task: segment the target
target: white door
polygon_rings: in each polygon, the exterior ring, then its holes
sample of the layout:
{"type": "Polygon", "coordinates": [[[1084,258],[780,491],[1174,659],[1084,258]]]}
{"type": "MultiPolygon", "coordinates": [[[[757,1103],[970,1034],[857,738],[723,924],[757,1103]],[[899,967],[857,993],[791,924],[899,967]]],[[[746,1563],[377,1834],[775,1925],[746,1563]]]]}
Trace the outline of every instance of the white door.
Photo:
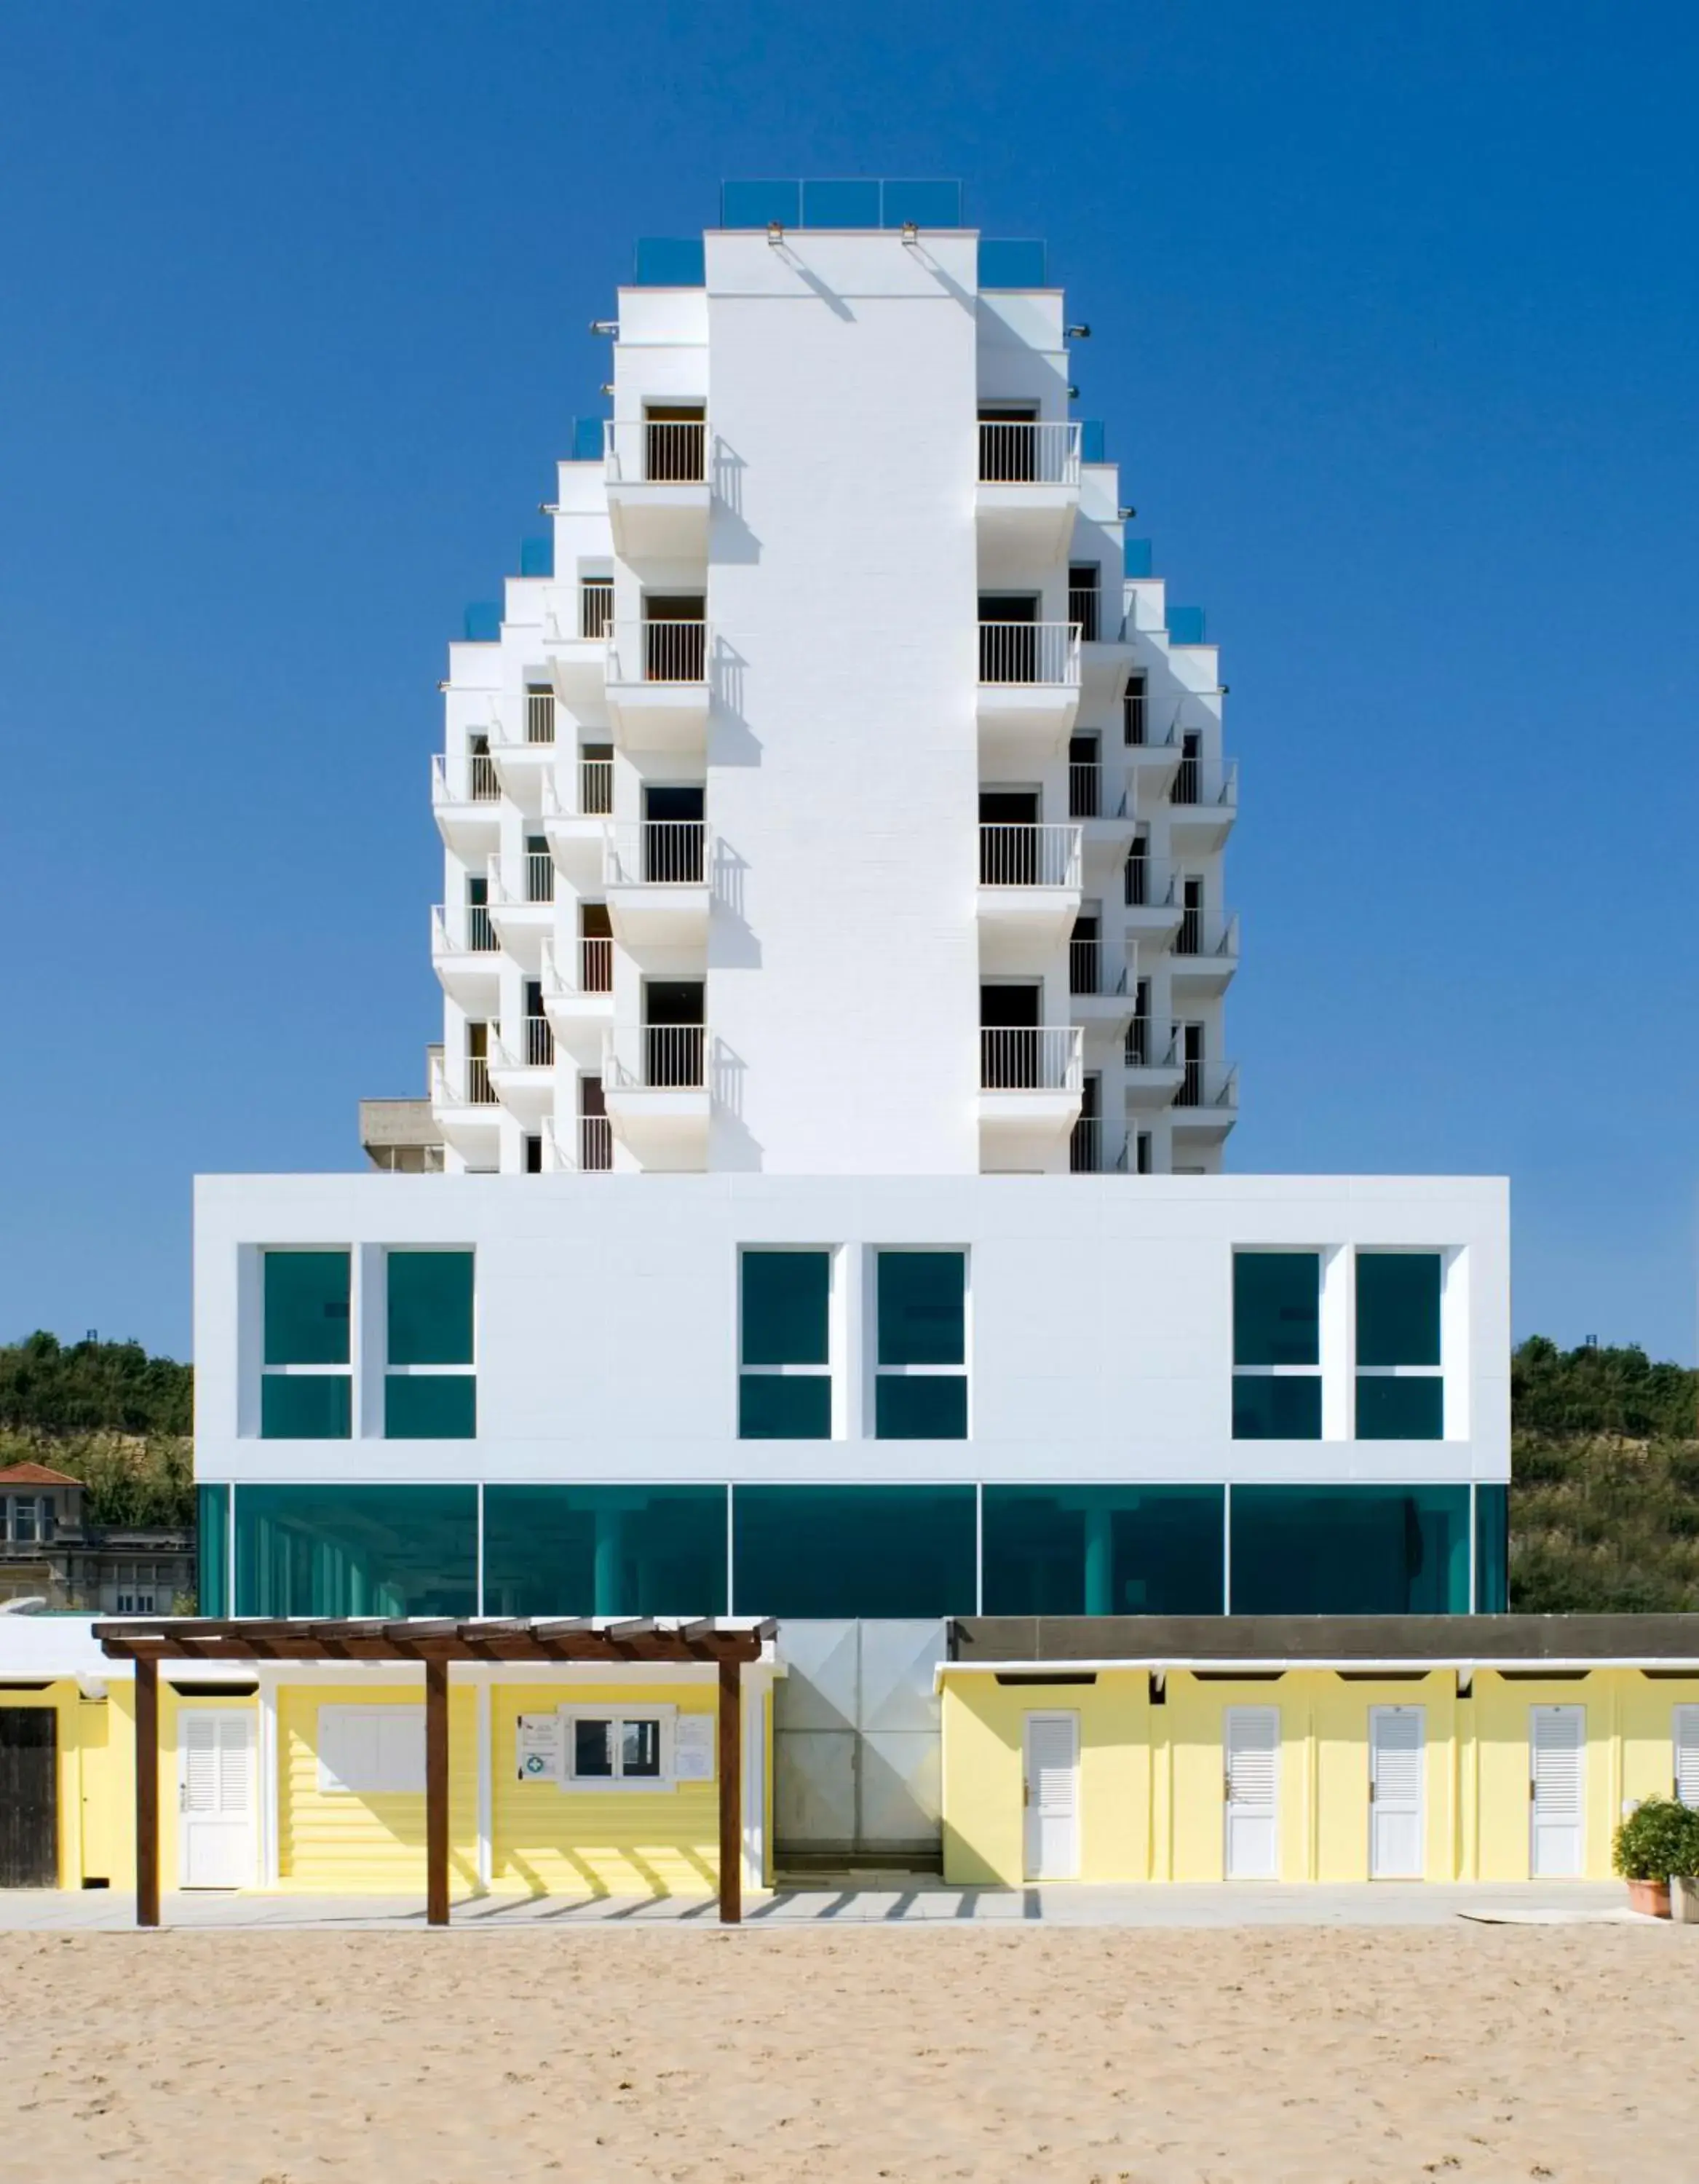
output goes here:
{"type": "Polygon", "coordinates": [[[1530,1873],[1536,1879],[1579,1877],[1584,1870],[1585,1708],[1578,1705],[1535,1705],[1529,1709],[1530,1873]]]}
{"type": "Polygon", "coordinates": [[[1419,1706],[1376,1706],[1370,1709],[1370,1875],[1372,1879],[1421,1879],[1424,1865],[1424,1802],[1425,1708],[1419,1706]]]}
{"type": "Polygon", "coordinates": [[[1072,1712],[1029,1713],[1025,1717],[1023,1749],[1024,1860],[1026,1878],[1035,1880],[1072,1879],[1078,1873],[1078,1714],[1072,1712]]]}
{"type": "Polygon", "coordinates": [[[1699,1705],[1687,1704],[1674,1708],[1673,1732],[1673,1791],[1675,1798],[1691,1808],[1699,1808],[1699,1705]]]}
{"type": "Polygon", "coordinates": [[[1228,1879],[1273,1879],[1278,1876],[1278,1827],[1279,1712],[1275,1707],[1251,1706],[1227,1708],[1224,1719],[1225,1873],[1228,1879]]]}
{"type": "Polygon", "coordinates": [[[233,1888],[253,1886],[255,1877],[255,1718],[251,1709],[184,1707],[179,1713],[180,1863],[181,1885],[186,1888],[233,1888]]]}

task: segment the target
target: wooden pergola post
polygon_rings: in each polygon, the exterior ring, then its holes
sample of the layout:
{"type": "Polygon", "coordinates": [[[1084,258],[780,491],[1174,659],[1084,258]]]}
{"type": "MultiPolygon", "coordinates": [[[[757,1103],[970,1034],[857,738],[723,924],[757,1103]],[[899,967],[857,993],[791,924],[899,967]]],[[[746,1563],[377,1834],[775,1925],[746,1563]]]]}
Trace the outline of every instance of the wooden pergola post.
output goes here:
{"type": "Polygon", "coordinates": [[[719,1878],[720,1920],[723,1925],[742,1922],[742,1752],[741,1664],[735,1659],[721,1659],[718,1670],[719,1878]]]}
{"type": "Polygon", "coordinates": [[[159,1659],[150,1655],[137,1658],[135,1665],[135,1836],[136,1923],[140,1928],[157,1928],[160,1921],[159,1857],[159,1659]]]}
{"type": "Polygon", "coordinates": [[[426,1696],[426,1923],[432,1926],[447,1926],[449,1922],[449,1798],[448,1665],[445,1658],[427,1658],[425,1663],[426,1696]]]}

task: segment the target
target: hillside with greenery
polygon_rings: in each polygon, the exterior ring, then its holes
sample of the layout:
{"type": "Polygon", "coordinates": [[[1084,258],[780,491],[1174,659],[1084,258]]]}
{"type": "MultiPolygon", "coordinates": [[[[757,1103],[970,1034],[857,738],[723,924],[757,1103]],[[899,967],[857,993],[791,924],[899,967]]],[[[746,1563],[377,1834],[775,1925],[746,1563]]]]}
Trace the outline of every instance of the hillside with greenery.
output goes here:
{"type": "Polygon", "coordinates": [[[194,1514],[192,1449],[192,1368],[149,1355],[138,1344],[86,1340],[68,1346],[40,1330],[16,1345],[0,1346],[0,1466],[26,1461],[39,1462],[84,1481],[88,1490],[86,1508],[90,1522],[107,1525],[187,1525],[194,1514]]]}

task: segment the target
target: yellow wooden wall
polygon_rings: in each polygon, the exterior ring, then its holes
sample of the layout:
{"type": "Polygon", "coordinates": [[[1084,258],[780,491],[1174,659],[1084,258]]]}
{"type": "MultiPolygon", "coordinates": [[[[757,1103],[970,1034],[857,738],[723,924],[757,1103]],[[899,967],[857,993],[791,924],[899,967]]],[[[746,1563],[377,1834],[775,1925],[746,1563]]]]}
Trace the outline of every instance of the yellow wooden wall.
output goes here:
{"type": "MultiPolygon", "coordinates": [[[[417,1682],[393,1685],[287,1684],[278,1691],[278,1872],[282,1886],[327,1892],[422,1892],[426,1885],[426,1802],[423,1791],[378,1795],[321,1791],[318,1780],[318,1710],[322,1706],[410,1705],[423,1711],[423,1686],[417,1682]]],[[[470,1686],[450,1684],[450,1887],[464,1892],[476,1886],[476,1695],[470,1686]]]]}

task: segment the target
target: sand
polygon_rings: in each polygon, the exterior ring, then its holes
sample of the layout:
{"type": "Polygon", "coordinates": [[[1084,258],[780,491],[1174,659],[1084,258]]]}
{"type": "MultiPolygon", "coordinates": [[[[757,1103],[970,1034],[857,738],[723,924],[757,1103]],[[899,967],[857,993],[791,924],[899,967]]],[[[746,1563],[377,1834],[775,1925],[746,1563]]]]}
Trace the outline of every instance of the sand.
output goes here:
{"type": "Polygon", "coordinates": [[[450,1936],[239,1932],[0,1936],[0,2036],[7,2108],[0,2159],[5,2184],[308,2184],[323,2179],[447,2184],[624,2178],[655,2184],[787,2184],[801,2178],[934,2184],[954,2179],[1167,2184],[1172,2180],[1554,2179],[1560,2184],[1660,2184],[1699,2175],[1699,1961],[1684,1930],[1468,1928],[1450,1930],[650,1931],[450,1936]]]}

